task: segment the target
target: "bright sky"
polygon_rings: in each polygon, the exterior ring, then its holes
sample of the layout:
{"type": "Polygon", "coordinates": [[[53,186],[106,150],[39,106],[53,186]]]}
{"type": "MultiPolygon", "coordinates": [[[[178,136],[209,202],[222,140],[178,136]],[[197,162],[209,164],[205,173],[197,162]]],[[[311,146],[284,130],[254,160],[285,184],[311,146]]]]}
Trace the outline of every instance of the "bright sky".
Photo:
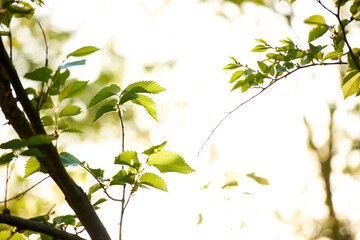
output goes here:
{"type": "MultiPolygon", "coordinates": [[[[320,10],[312,0],[298,1],[295,13],[297,32],[292,32],[287,26],[285,20],[268,10],[246,5],[241,16],[235,6],[229,4],[224,6],[225,13],[229,16],[229,21],[216,14],[222,9],[216,0],[211,3],[198,3],[194,0],[118,1],[113,0],[99,1],[59,1],[49,0],[39,14],[49,14],[54,24],[64,29],[77,29],[76,39],[67,44],[68,52],[85,45],[93,45],[104,49],[110,40],[114,42],[116,51],[126,59],[124,80],[126,84],[141,80],[155,80],[168,90],[155,97],[158,107],[159,124],[155,122],[140,108],[136,124],[152,130],[150,138],[154,145],[168,140],[167,149],[179,153],[197,172],[190,175],[170,174],[164,177],[168,185],[169,194],[154,190],[141,190],[133,197],[125,214],[124,231],[124,240],[151,239],[163,240],[168,239],[303,239],[294,235],[295,228],[287,223],[300,208],[304,211],[300,222],[306,221],[305,217],[319,219],[327,215],[322,182],[317,179],[319,168],[315,160],[310,158],[306,148],[306,131],[302,119],[304,112],[319,129],[317,141],[322,142],[325,136],[321,132],[328,120],[324,98],[340,97],[336,68],[323,68],[299,73],[278,83],[271,89],[230,116],[217,130],[198,158],[197,153],[210,132],[226,113],[256,92],[241,95],[240,91],[229,93],[231,87],[228,83],[231,73],[221,69],[230,61],[228,56],[235,56],[240,62],[254,64],[262,55],[250,53],[251,48],[256,45],[255,38],[262,38],[275,45],[279,39],[290,37],[301,45],[306,43],[306,38],[296,39],[310,29],[300,21],[320,10]],[[163,68],[150,74],[143,72],[143,65],[150,63],[164,63],[170,60],[177,60],[174,69],[163,68]],[[271,186],[260,186],[244,175],[253,172],[268,179],[271,186]],[[238,180],[240,186],[225,190],[220,189],[227,180],[238,180]],[[208,189],[199,189],[209,182],[213,182],[208,189]],[[200,212],[204,221],[197,226],[200,212]],[[280,221],[275,212],[285,221],[280,221]],[[242,193],[251,192],[251,196],[242,193]]],[[[66,150],[95,167],[105,167],[111,172],[113,159],[119,152],[120,139],[104,139],[103,144],[89,142],[71,146],[66,150]]],[[[105,203],[100,213],[113,239],[117,239],[120,207],[114,202],[105,203]]],[[[74,74],[85,80],[93,80],[101,69],[99,63],[106,54],[106,49],[94,57],[90,57],[87,65],[75,70],[74,74]]],[[[340,204],[339,213],[359,212],[360,194],[342,189],[340,194],[345,197],[333,199],[340,204]]],[[[129,135],[127,149],[141,151],[149,147],[145,141],[138,142],[129,135]]],[[[359,188],[358,184],[336,174],[335,186],[350,185],[349,189],[359,188]]],[[[349,99],[341,106],[345,109],[354,104],[354,99],[349,99]]],[[[359,221],[359,214],[354,214],[352,221],[359,221]]]]}

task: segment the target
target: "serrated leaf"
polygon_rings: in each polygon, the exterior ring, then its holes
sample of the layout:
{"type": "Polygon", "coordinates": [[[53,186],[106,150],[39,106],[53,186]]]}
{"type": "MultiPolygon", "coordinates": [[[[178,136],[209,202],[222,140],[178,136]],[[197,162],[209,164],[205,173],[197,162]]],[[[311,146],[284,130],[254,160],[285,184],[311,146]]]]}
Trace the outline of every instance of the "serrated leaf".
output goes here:
{"type": "Polygon", "coordinates": [[[165,182],[162,178],[157,175],[153,173],[146,173],[142,174],[139,180],[141,183],[164,191],[167,191],[167,187],[165,182]]]}
{"type": "Polygon", "coordinates": [[[38,149],[36,148],[31,148],[26,150],[22,152],[21,151],[21,155],[25,156],[29,156],[32,157],[30,156],[39,157],[44,157],[43,153],[38,149]]]}
{"type": "Polygon", "coordinates": [[[138,169],[140,168],[140,164],[138,158],[137,152],[135,151],[124,151],[116,157],[115,158],[114,164],[119,164],[126,165],[132,167],[136,169],[138,169]]]}
{"type": "Polygon", "coordinates": [[[309,43],[315,40],[323,35],[328,31],[329,27],[330,26],[324,25],[320,25],[315,27],[309,32],[308,41],[309,43]]]}
{"type": "Polygon", "coordinates": [[[72,105],[68,105],[64,107],[60,112],[59,117],[70,116],[74,116],[80,114],[82,112],[80,107],[78,106],[72,105]]]}
{"type": "Polygon", "coordinates": [[[312,16],[304,20],[304,23],[311,24],[322,25],[326,25],[326,21],[325,21],[324,17],[323,17],[320,15],[312,15],[312,16]]]}
{"type": "Polygon", "coordinates": [[[256,46],[250,51],[255,52],[263,52],[267,51],[270,47],[268,46],[262,45],[258,45],[256,46]]]}
{"type": "Polygon", "coordinates": [[[12,140],[11,140],[7,142],[1,144],[0,147],[2,149],[18,149],[26,146],[24,142],[22,140],[18,139],[14,139],[12,140]]]}
{"type": "Polygon", "coordinates": [[[91,167],[87,166],[88,170],[90,170],[90,171],[94,176],[102,181],[103,180],[104,170],[99,168],[97,169],[89,168],[91,167]]]}
{"type": "Polygon", "coordinates": [[[86,88],[88,83],[88,81],[75,81],[70,83],[60,92],[59,96],[59,100],[60,102],[65,99],[68,98],[76,97],[82,95],[86,88]]]}
{"type": "Polygon", "coordinates": [[[225,70],[231,70],[236,69],[240,67],[238,64],[232,63],[227,64],[225,67],[222,68],[225,70]]]}
{"type": "Polygon", "coordinates": [[[232,75],[231,79],[230,79],[229,83],[232,83],[238,79],[244,74],[244,70],[237,70],[239,71],[235,71],[232,75]]]}
{"type": "Polygon", "coordinates": [[[343,85],[351,79],[354,75],[358,73],[358,70],[351,70],[347,72],[346,71],[344,78],[343,76],[342,85],[343,85]]]}
{"type": "Polygon", "coordinates": [[[15,158],[15,154],[12,152],[8,153],[5,153],[0,156],[0,166],[8,163],[14,159],[15,158]]]}
{"type": "Polygon", "coordinates": [[[79,66],[84,65],[86,64],[86,60],[84,58],[83,60],[73,61],[74,62],[69,62],[59,67],[60,70],[66,69],[74,66],[79,66]]]}
{"type": "Polygon", "coordinates": [[[345,83],[342,87],[344,98],[345,99],[350,96],[358,92],[359,90],[360,76],[360,72],[358,72],[345,83]]]}
{"type": "Polygon", "coordinates": [[[64,166],[76,166],[81,165],[81,163],[76,157],[71,154],[67,152],[61,152],[59,155],[60,158],[64,166]]]}
{"type": "Polygon", "coordinates": [[[121,169],[116,175],[114,175],[110,183],[110,185],[124,185],[125,183],[134,184],[135,182],[135,175],[130,172],[128,174],[125,170],[121,169]]]}
{"type": "Polygon", "coordinates": [[[194,172],[195,170],[190,167],[183,159],[180,155],[177,154],[170,151],[160,151],[149,156],[148,161],[148,165],[152,165],[159,169],[159,171],[163,173],[168,172],[175,172],[187,174],[188,173],[194,172]]]}
{"type": "Polygon", "coordinates": [[[269,184],[268,180],[262,177],[256,176],[254,172],[252,173],[250,173],[246,175],[248,177],[252,179],[258,183],[258,184],[265,185],[269,185],[269,184]]]}
{"type": "Polygon", "coordinates": [[[25,173],[24,178],[28,177],[29,176],[36,172],[39,172],[41,168],[40,165],[40,164],[36,158],[37,157],[33,157],[29,158],[25,166],[25,173]]]}
{"type": "Polygon", "coordinates": [[[87,108],[89,109],[90,108],[104,100],[108,98],[109,97],[116,95],[119,91],[120,93],[120,87],[115,84],[113,84],[100,90],[91,100],[87,108]]]}
{"type": "Polygon", "coordinates": [[[141,82],[136,82],[127,86],[122,92],[122,96],[120,100],[120,104],[122,105],[126,102],[130,100],[134,99],[138,97],[138,93],[145,93],[156,94],[166,90],[166,89],[162,87],[155,82],[151,81],[139,81],[141,82]]]}
{"type": "Polygon", "coordinates": [[[58,95],[60,91],[60,86],[63,86],[70,75],[70,71],[67,69],[63,72],[61,72],[60,66],[59,68],[55,74],[53,78],[53,82],[51,86],[50,85],[49,94],[52,95],[58,95]]]}
{"type": "Polygon", "coordinates": [[[67,55],[67,58],[71,57],[69,56],[77,57],[81,57],[89,55],[101,49],[98,48],[93,46],[85,46],[83,47],[82,47],[78,49],[67,55]]]}
{"type": "Polygon", "coordinates": [[[165,146],[167,142],[168,141],[164,141],[162,144],[153,146],[143,152],[143,154],[150,155],[157,152],[162,150],[165,146]]]}
{"type": "Polygon", "coordinates": [[[94,123],[96,121],[105,114],[109,112],[111,112],[116,111],[116,107],[117,101],[116,99],[112,99],[105,104],[100,107],[96,113],[93,121],[91,122],[94,123]]]}
{"type": "Polygon", "coordinates": [[[157,121],[157,114],[156,105],[154,101],[150,98],[144,95],[138,94],[138,97],[134,99],[130,100],[134,103],[143,106],[152,117],[157,121]]]}
{"type": "Polygon", "coordinates": [[[26,73],[24,77],[31,80],[37,81],[46,82],[50,79],[52,71],[52,70],[46,67],[42,67],[28,73],[26,73]]]}

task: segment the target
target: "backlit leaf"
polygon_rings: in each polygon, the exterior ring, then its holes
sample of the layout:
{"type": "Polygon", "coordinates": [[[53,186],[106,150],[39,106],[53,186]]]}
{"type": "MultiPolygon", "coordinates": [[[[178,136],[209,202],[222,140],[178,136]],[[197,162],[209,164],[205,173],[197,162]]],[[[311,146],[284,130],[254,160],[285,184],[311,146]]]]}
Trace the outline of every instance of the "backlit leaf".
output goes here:
{"type": "Polygon", "coordinates": [[[0,166],[8,163],[13,160],[15,156],[13,152],[9,152],[11,153],[5,153],[0,156],[0,166]]]}
{"type": "Polygon", "coordinates": [[[140,164],[138,158],[137,152],[135,151],[124,151],[116,157],[115,156],[115,160],[114,164],[119,164],[126,165],[132,167],[136,169],[138,169],[140,168],[140,164]]]}
{"type": "Polygon", "coordinates": [[[167,187],[165,182],[162,178],[157,175],[153,173],[146,173],[142,174],[139,180],[141,183],[164,191],[167,191],[167,187]]]}
{"type": "Polygon", "coordinates": [[[194,172],[195,170],[190,167],[183,159],[180,155],[177,154],[170,151],[160,151],[149,156],[148,161],[148,165],[152,165],[159,169],[159,171],[163,173],[168,172],[174,172],[183,173],[185,174],[194,172]]]}
{"type": "Polygon", "coordinates": [[[28,139],[24,139],[23,142],[24,142],[26,146],[32,146],[43,145],[51,143],[55,138],[55,137],[50,135],[40,134],[41,135],[36,135],[31,137],[28,139]]]}
{"type": "Polygon", "coordinates": [[[87,108],[89,109],[90,108],[104,100],[108,98],[109,97],[116,95],[120,90],[120,87],[115,84],[113,84],[100,90],[91,100],[87,108]]]}
{"type": "Polygon", "coordinates": [[[342,87],[344,98],[345,99],[350,96],[358,92],[359,90],[360,76],[360,72],[358,72],[349,80],[345,83],[342,87]]]}
{"type": "Polygon", "coordinates": [[[336,58],[339,58],[342,54],[343,56],[343,52],[341,51],[336,51],[328,53],[327,53],[323,59],[324,60],[329,59],[336,60],[336,58]]]}
{"type": "Polygon", "coordinates": [[[72,105],[68,105],[66,106],[61,110],[59,115],[60,117],[69,116],[74,116],[80,114],[82,112],[80,107],[78,106],[72,105]]]}
{"type": "Polygon", "coordinates": [[[325,21],[324,17],[323,17],[320,15],[312,15],[312,16],[304,20],[304,23],[311,24],[322,25],[326,25],[326,21],[325,21]]]}
{"type": "Polygon", "coordinates": [[[68,98],[76,97],[82,95],[86,88],[88,83],[88,81],[75,81],[70,83],[60,92],[59,96],[59,100],[60,102],[65,99],[68,98]]]}
{"type": "Polygon", "coordinates": [[[157,121],[157,116],[156,105],[154,101],[150,98],[144,95],[142,95],[138,94],[138,97],[134,99],[130,100],[134,103],[143,106],[152,117],[157,121]]]}
{"type": "Polygon", "coordinates": [[[116,99],[112,99],[105,104],[100,107],[96,113],[93,121],[91,122],[94,123],[96,121],[105,114],[109,112],[111,112],[116,111],[116,107],[117,101],[116,99]]]}
{"type": "Polygon", "coordinates": [[[63,152],[59,154],[59,156],[64,166],[77,166],[81,164],[81,163],[76,157],[71,154],[67,152],[63,152]]]}
{"type": "Polygon", "coordinates": [[[26,74],[25,75],[24,77],[28,79],[37,81],[46,82],[50,79],[52,71],[52,70],[46,67],[42,67],[26,74]]]}
{"type": "Polygon", "coordinates": [[[235,81],[241,77],[244,73],[244,70],[237,70],[239,71],[235,71],[232,76],[229,82],[230,83],[234,82],[235,81]]]}
{"type": "Polygon", "coordinates": [[[164,141],[163,143],[159,145],[153,146],[150,148],[144,151],[143,154],[150,155],[157,152],[162,150],[165,146],[167,142],[168,141],[164,141]]]}
{"type": "Polygon", "coordinates": [[[309,32],[308,43],[309,41],[309,43],[315,40],[323,35],[328,31],[329,27],[330,26],[324,25],[320,25],[315,27],[309,32]]]}
{"type": "Polygon", "coordinates": [[[45,116],[41,118],[42,124],[45,126],[50,126],[54,124],[53,118],[49,116],[45,116]]]}
{"type": "Polygon", "coordinates": [[[25,166],[25,173],[24,178],[25,178],[31,175],[36,172],[39,172],[41,168],[40,169],[40,164],[36,158],[37,157],[33,157],[29,158],[25,166]]]}
{"type": "Polygon", "coordinates": [[[228,64],[224,67],[222,68],[225,70],[230,70],[235,69],[240,67],[240,66],[234,63],[230,63],[228,64]]]}
{"type": "Polygon", "coordinates": [[[14,139],[12,140],[11,140],[7,142],[1,144],[0,147],[2,149],[18,149],[26,146],[23,142],[22,140],[18,139],[14,139]]]}
{"type": "Polygon", "coordinates": [[[252,179],[258,183],[262,185],[269,185],[269,184],[268,180],[262,177],[256,176],[254,172],[252,173],[250,173],[246,175],[248,177],[252,179]]]}
{"type": "Polygon", "coordinates": [[[81,57],[89,55],[99,50],[99,48],[92,46],[86,46],[82,47],[67,55],[67,58],[71,57],[69,56],[77,57],[81,57]]]}
{"type": "Polygon", "coordinates": [[[32,157],[30,156],[39,157],[44,157],[43,153],[38,149],[36,148],[31,148],[26,150],[22,152],[21,151],[21,155],[25,156],[29,156],[32,157]]]}
{"type": "Polygon", "coordinates": [[[269,46],[262,45],[258,45],[256,46],[250,51],[255,52],[264,52],[270,48],[269,46]]]}

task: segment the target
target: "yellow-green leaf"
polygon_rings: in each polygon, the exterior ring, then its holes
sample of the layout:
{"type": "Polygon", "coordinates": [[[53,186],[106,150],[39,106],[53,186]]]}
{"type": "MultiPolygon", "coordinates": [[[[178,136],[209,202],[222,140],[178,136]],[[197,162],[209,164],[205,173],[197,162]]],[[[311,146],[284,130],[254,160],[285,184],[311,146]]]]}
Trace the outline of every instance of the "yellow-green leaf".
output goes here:
{"type": "Polygon", "coordinates": [[[359,90],[360,76],[360,72],[358,72],[345,83],[342,87],[344,98],[345,99],[350,96],[358,92],[359,90]]]}

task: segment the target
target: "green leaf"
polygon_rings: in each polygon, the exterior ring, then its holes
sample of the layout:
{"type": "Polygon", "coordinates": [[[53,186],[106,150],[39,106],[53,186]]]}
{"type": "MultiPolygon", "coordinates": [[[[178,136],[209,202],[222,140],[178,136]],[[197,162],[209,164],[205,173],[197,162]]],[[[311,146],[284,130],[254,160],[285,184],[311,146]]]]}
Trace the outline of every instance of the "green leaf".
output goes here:
{"type": "Polygon", "coordinates": [[[26,240],[26,238],[21,234],[17,232],[14,233],[13,230],[3,230],[1,231],[0,232],[0,239],[8,240],[6,239],[13,240],[26,240]]]}
{"type": "Polygon", "coordinates": [[[263,73],[267,73],[268,66],[263,62],[261,61],[257,61],[257,63],[260,69],[263,73]]]}
{"type": "Polygon", "coordinates": [[[80,60],[66,63],[66,64],[59,67],[60,70],[69,68],[74,66],[78,66],[85,65],[86,61],[85,59],[81,60],[80,60]]]}
{"type": "Polygon", "coordinates": [[[237,70],[239,71],[235,71],[232,76],[229,82],[230,83],[232,83],[238,79],[244,74],[244,70],[237,70]]]}
{"type": "Polygon", "coordinates": [[[102,203],[107,201],[108,200],[104,198],[100,198],[100,199],[96,201],[93,205],[93,206],[96,210],[99,209],[98,205],[100,205],[102,203]]]}
{"type": "Polygon", "coordinates": [[[53,118],[49,116],[45,116],[41,118],[42,122],[43,125],[46,126],[52,126],[54,123],[53,118]]]}
{"type": "Polygon", "coordinates": [[[84,133],[82,131],[76,128],[65,128],[67,129],[62,129],[61,133],[62,132],[63,133],[84,133]]]}
{"type": "Polygon", "coordinates": [[[85,46],[83,47],[82,47],[78,49],[67,55],[67,58],[71,57],[69,56],[77,57],[81,57],[89,55],[99,50],[99,48],[92,46],[85,46]]]}
{"type": "Polygon", "coordinates": [[[358,73],[358,70],[352,70],[347,72],[346,72],[344,77],[342,81],[342,86],[351,79],[354,75],[358,73]]]}
{"type": "Polygon", "coordinates": [[[358,72],[349,80],[345,83],[342,87],[344,98],[345,99],[350,96],[358,92],[359,90],[360,76],[360,72],[358,72]]]}
{"type": "Polygon", "coordinates": [[[63,152],[59,154],[59,156],[64,166],[76,166],[81,165],[81,163],[76,157],[71,154],[67,152],[63,152]]]}
{"type": "Polygon", "coordinates": [[[109,97],[116,95],[119,91],[120,93],[120,87],[115,84],[113,84],[100,90],[91,100],[87,108],[89,109],[90,108],[104,100],[108,98],[109,97]]]}
{"type": "Polygon", "coordinates": [[[236,63],[238,63],[238,60],[234,57],[230,57],[232,56],[228,57],[231,59],[236,63]]]}
{"type": "Polygon", "coordinates": [[[89,81],[75,81],[70,83],[60,92],[59,96],[59,100],[60,102],[65,99],[67,98],[71,98],[79,96],[84,92],[87,86],[88,82],[89,81]]]}
{"type": "Polygon", "coordinates": [[[157,152],[162,150],[165,146],[167,142],[168,141],[164,141],[162,144],[153,146],[143,152],[143,154],[150,155],[157,152]]]}
{"type": "Polygon", "coordinates": [[[26,73],[24,77],[28,79],[37,81],[46,82],[49,80],[51,76],[52,70],[46,67],[42,67],[28,73],[26,73]]]}
{"type": "Polygon", "coordinates": [[[22,152],[21,151],[21,155],[25,156],[29,156],[32,157],[30,156],[39,157],[44,157],[43,153],[38,149],[36,148],[31,148],[26,150],[22,152]]]}
{"type": "Polygon", "coordinates": [[[5,153],[0,156],[0,166],[8,163],[14,159],[15,158],[15,154],[12,152],[8,153],[5,153]]]}
{"type": "Polygon", "coordinates": [[[263,45],[259,45],[255,46],[251,51],[254,52],[264,52],[268,50],[270,47],[271,49],[271,47],[263,45]]]}
{"type": "Polygon", "coordinates": [[[49,94],[52,95],[58,95],[60,91],[60,86],[63,86],[70,75],[70,71],[67,69],[63,72],[61,72],[60,67],[59,68],[55,74],[53,78],[53,82],[51,86],[50,87],[49,94]]]}
{"type": "Polygon", "coordinates": [[[124,151],[116,157],[115,156],[115,160],[114,164],[118,164],[125,165],[132,167],[138,170],[140,167],[141,166],[139,162],[137,152],[135,151],[124,151]]]}
{"type": "Polygon", "coordinates": [[[67,120],[60,120],[57,124],[57,128],[60,130],[64,130],[68,128],[69,126],[69,124],[67,120]]]}
{"type": "Polygon", "coordinates": [[[240,67],[238,64],[232,63],[227,64],[225,67],[222,68],[225,70],[231,70],[236,69],[240,67]]]}
{"type": "Polygon", "coordinates": [[[142,95],[138,94],[138,97],[134,99],[130,100],[134,103],[143,106],[152,117],[157,121],[158,121],[157,118],[156,104],[155,103],[152,99],[144,95],[142,95]]]}
{"type": "Polygon", "coordinates": [[[345,5],[349,0],[336,0],[335,5],[337,8],[339,5],[340,3],[340,7],[345,5]]]}
{"type": "Polygon", "coordinates": [[[336,51],[328,53],[327,53],[323,59],[324,61],[328,59],[335,60],[337,60],[340,56],[344,54],[342,51],[336,51]]]}
{"type": "Polygon", "coordinates": [[[91,122],[94,123],[96,121],[105,114],[109,112],[112,112],[117,110],[116,107],[117,101],[116,99],[112,99],[105,104],[100,107],[96,113],[93,121],[91,122]]]}
{"type": "Polygon", "coordinates": [[[1,144],[0,147],[2,149],[18,149],[26,146],[23,142],[22,140],[18,139],[14,139],[12,140],[11,140],[7,142],[1,144]]]}
{"type": "Polygon", "coordinates": [[[37,157],[33,157],[29,158],[26,164],[25,169],[25,173],[24,178],[25,178],[31,175],[36,172],[39,172],[41,169],[40,164],[36,158],[37,157]]]}
{"type": "Polygon", "coordinates": [[[355,0],[351,6],[350,9],[350,11],[354,17],[356,15],[360,12],[360,2],[359,0],[355,0]]]}
{"type": "Polygon", "coordinates": [[[264,45],[268,45],[266,41],[262,39],[254,39],[257,41],[264,44],[264,45]]]}
{"type": "Polygon", "coordinates": [[[198,225],[200,225],[203,221],[203,217],[201,213],[198,215],[199,217],[197,224],[198,225]]]}
{"type": "Polygon", "coordinates": [[[170,151],[160,151],[149,156],[148,161],[148,165],[152,165],[159,169],[159,171],[163,173],[168,172],[174,172],[183,173],[185,174],[194,172],[195,170],[190,167],[183,159],[180,155],[177,154],[170,151]]]}
{"type": "Polygon", "coordinates": [[[322,25],[326,25],[326,21],[325,21],[324,17],[323,17],[320,15],[312,15],[312,16],[304,20],[304,23],[311,24],[322,25]]]}
{"type": "Polygon", "coordinates": [[[91,173],[97,178],[102,181],[103,180],[104,170],[99,168],[97,169],[89,168],[91,167],[87,166],[87,169],[90,170],[91,173]]]}
{"type": "Polygon", "coordinates": [[[309,33],[308,41],[309,43],[315,40],[323,35],[328,31],[329,27],[330,26],[324,25],[320,25],[318,26],[313,28],[309,33]]]}
{"type": "Polygon", "coordinates": [[[120,104],[122,105],[126,102],[133,99],[138,97],[137,93],[145,93],[156,94],[161,92],[165,90],[166,89],[162,87],[155,82],[151,81],[139,81],[141,82],[136,82],[127,86],[122,92],[122,96],[120,100],[120,104]]]}
{"type": "Polygon", "coordinates": [[[53,219],[53,223],[57,224],[55,225],[60,224],[70,225],[74,226],[76,224],[75,217],[74,215],[63,215],[65,216],[60,216],[56,217],[53,219]]]}
{"type": "Polygon", "coordinates": [[[23,141],[26,146],[35,146],[48,144],[52,142],[55,138],[55,137],[50,135],[40,134],[41,135],[36,135],[31,137],[28,139],[24,139],[23,141]]]}
{"type": "Polygon", "coordinates": [[[222,186],[222,189],[225,189],[226,188],[238,186],[238,181],[235,180],[233,181],[228,182],[222,186]]]}
{"type": "Polygon", "coordinates": [[[153,173],[145,173],[141,175],[140,180],[139,178],[140,183],[156,188],[165,191],[167,191],[167,187],[165,182],[162,178],[157,175],[153,173]]]}
{"type": "Polygon", "coordinates": [[[128,173],[124,170],[122,169],[115,175],[113,177],[110,183],[110,185],[124,185],[125,183],[134,184],[135,182],[135,175],[133,173],[129,172],[128,173]]]}
{"type": "Polygon", "coordinates": [[[269,185],[269,184],[268,180],[262,177],[256,176],[254,172],[252,173],[250,173],[246,175],[248,177],[252,179],[258,183],[258,184],[265,185],[269,185]]]}
{"type": "Polygon", "coordinates": [[[80,107],[73,105],[69,105],[67,106],[66,106],[61,110],[59,115],[60,117],[69,116],[74,116],[80,114],[82,112],[80,107]]]}
{"type": "Polygon", "coordinates": [[[89,188],[88,195],[87,193],[88,196],[92,194],[98,190],[101,189],[101,185],[98,183],[97,183],[93,185],[89,188]]]}

